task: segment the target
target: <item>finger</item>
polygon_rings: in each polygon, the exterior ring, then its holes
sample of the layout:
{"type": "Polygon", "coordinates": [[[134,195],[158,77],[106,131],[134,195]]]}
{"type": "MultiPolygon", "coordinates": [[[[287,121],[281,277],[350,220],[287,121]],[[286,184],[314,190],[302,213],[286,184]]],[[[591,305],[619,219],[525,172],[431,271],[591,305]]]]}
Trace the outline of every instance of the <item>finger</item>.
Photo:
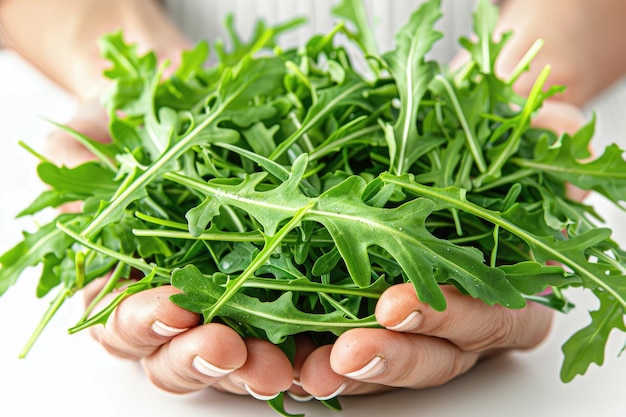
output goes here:
{"type": "Polygon", "coordinates": [[[340,336],[332,348],[329,363],[334,372],[350,379],[343,393],[355,393],[374,392],[391,387],[402,387],[418,389],[442,385],[471,369],[481,354],[462,350],[445,339],[421,335],[400,333],[383,329],[353,329],[340,336]]]}
{"type": "Polygon", "coordinates": [[[521,309],[509,309],[499,305],[488,306],[480,300],[461,294],[454,286],[442,286],[447,302],[447,308],[441,312],[433,310],[430,306],[419,301],[412,284],[401,284],[389,288],[381,297],[376,306],[376,318],[381,325],[393,331],[415,333],[447,339],[466,351],[482,351],[495,348],[532,348],[539,344],[547,335],[551,326],[553,314],[551,309],[531,302],[521,309]]]}
{"type": "Polygon", "coordinates": [[[293,380],[293,368],[288,358],[278,346],[264,340],[252,338],[244,339],[247,351],[247,358],[245,364],[230,374],[216,382],[213,387],[230,393],[246,395],[250,395],[259,400],[266,401],[274,398],[291,387],[293,380]]]}
{"type": "MultiPolygon", "coordinates": [[[[326,400],[343,395],[352,395],[374,393],[388,391],[391,387],[373,383],[358,381],[346,375],[341,374],[343,368],[334,369],[331,360],[337,345],[325,345],[318,348],[308,356],[302,366],[300,378],[303,389],[319,400],[326,400]]],[[[347,362],[347,366],[350,367],[359,361],[362,356],[373,355],[368,359],[364,359],[364,363],[370,361],[372,357],[376,356],[376,349],[372,350],[367,340],[351,339],[348,336],[348,340],[356,341],[352,348],[357,354],[357,358],[341,355],[347,362]]]]}
{"type": "Polygon", "coordinates": [[[333,398],[347,392],[351,392],[353,387],[349,387],[350,382],[349,378],[334,372],[330,364],[330,358],[332,345],[324,345],[312,352],[302,365],[300,372],[300,382],[303,389],[319,400],[324,400],[333,398]]]}
{"type": "Polygon", "coordinates": [[[185,393],[201,390],[217,382],[245,364],[247,356],[246,345],[239,335],[233,330],[225,325],[214,323],[209,323],[189,330],[175,337],[169,342],[163,345],[151,355],[142,359],[142,364],[150,380],[157,386],[167,391],[175,393],[185,393]]]}
{"type": "MultiPolygon", "coordinates": [[[[134,294],[123,300],[111,314],[105,326],[93,326],[90,333],[110,352],[118,356],[137,359],[150,355],[159,347],[178,335],[199,324],[199,315],[179,307],[170,301],[169,297],[180,291],[171,286],[162,286],[134,294]]],[[[111,301],[115,294],[109,294],[99,305],[103,305],[111,301]]]]}
{"type": "Polygon", "coordinates": [[[587,118],[579,108],[571,104],[557,101],[545,101],[541,108],[533,119],[533,126],[550,129],[559,135],[567,133],[572,135],[576,132],[587,122],[587,118]]]}

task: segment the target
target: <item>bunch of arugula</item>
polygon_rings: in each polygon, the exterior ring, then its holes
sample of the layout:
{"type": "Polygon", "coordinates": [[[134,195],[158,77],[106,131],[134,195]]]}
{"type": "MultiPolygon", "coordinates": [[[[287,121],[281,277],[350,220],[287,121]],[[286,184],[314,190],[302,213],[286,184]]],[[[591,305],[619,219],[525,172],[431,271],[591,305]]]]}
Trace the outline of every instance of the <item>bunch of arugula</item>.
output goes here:
{"type": "Polygon", "coordinates": [[[492,39],[498,10],[486,0],[479,2],[474,15],[475,41],[460,39],[470,58],[457,72],[424,57],[442,34],[433,28],[441,14],[438,0],[426,1],[397,33],[395,49],[379,55],[359,1],[346,0],[333,11],[343,19],[330,33],[313,36],[302,47],[284,50],[276,46],[278,36],[302,22],[296,21],[272,28],[260,22],[249,42],[239,38],[228,20],[233,45],[229,51],[221,42],[213,45],[217,62],[207,66],[209,46],[205,41],[183,54],[179,67],[165,80],[154,53],[140,55],[117,33],[102,38],[102,53],[112,64],[105,74],[113,81],[104,102],[110,118],[111,143],[102,144],[60,125],[93,152],[95,159],[74,168],[58,166],[39,155],[38,175],[51,187],[19,215],[26,216],[73,201],[83,201],[81,212],[59,215],[0,257],[0,295],[13,285],[26,267],[40,265],[39,297],[58,287],[59,293],[24,352],[63,302],[92,280],[113,270],[110,281],[95,302],[135,269],[145,276],[122,292],[110,306],[89,318],[90,308],[70,332],[103,322],[125,296],[167,283],[183,290],[172,301],[203,316],[205,321],[220,320],[244,335],[265,338],[289,351],[293,334],[309,332],[322,344],[350,328],[378,326],[372,312],[377,299],[389,285],[411,281],[420,299],[440,311],[447,307],[439,285],[453,285],[488,304],[521,309],[529,299],[566,312],[571,306],[561,289],[580,286],[592,291],[600,302],[588,325],[565,342],[561,377],[565,382],[586,371],[591,362],[602,363],[606,341],[612,329],[625,330],[626,288],[624,253],[611,239],[611,230],[600,227],[593,208],[567,198],[566,183],[602,194],[617,205],[626,199],[626,164],[616,144],[591,161],[589,150],[594,120],[572,136],[532,127],[531,119],[544,100],[563,90],[555,87],[543,91],[550,68],[543,70],[528,97],[518,96],[511,87],[537,52],[534,47],[506,81],[497,77],[493,65],[510,34],[492,39]],[[352,44],[348,51],[338,38],[352,44]]]}

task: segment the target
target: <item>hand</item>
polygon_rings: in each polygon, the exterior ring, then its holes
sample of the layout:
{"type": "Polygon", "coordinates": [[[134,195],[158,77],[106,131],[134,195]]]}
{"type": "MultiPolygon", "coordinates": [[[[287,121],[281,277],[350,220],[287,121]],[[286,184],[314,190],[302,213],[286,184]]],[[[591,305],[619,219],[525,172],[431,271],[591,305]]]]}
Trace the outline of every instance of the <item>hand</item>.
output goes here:
{"type": "Polygon", "coordinates": [[[346,332],[332,345],[323,346],[314,351],[305,361],[300,372],[300,381],[304,389],[320,400],[342,394],[361,394],[385,391],[397,387],[418,389],[441,385],[468,371],[482,358],[498,352],[513,349],[528,349],[536,346],[548,335],[553,315],[550,309],[531,302],[524,309],[514,310],[499,306],[488,307],[481,301],[462,294],[453,286],[442,287],[449,306],[442,312],[437,312],[418,300],[412,284],[400,284],[387,290],[377,304],[376,315],[378,322],[387,329],[357,329],[346,332]]]}
{"type": "MultiPolygon", "coordinates": [[[[96,325],[90,328],[90,333],[108,351],[117,356],[139,361],[151,382],[168,392],[185,393],[201,390],[210,386],[219,390],[237,394],[249,394],[261,400],[267,400],[286,390],[292,385],[293,371],[290,361],[279,347],[266,341],[251,338],[243,339],[231,328],[219,323],[200,324],[200,316],[178,307],[169,300],[169,296],[180,291],[171,286],[163,286],[135,294],[122,301],[110,316],[105,326],[96,325]]],[[[85,290],[85,299],[89,304],[107,279],[103,278],[92,283],[85,290]]],[[[106,306],[116,294],[111,292],[99,304],[106,306]]]]}
{"type": "MultiPolygon", "coordinates": [[[[132,295],[123,301],[114,311],[105,326],[95,326],[89,329],[95,339],[108,351],[114,355],[139,361],[149,378],[157,386],[172,393],[182,393],[200,390],[210,386],[217,389],[237,394],[249,394],[259,399],[269,399],[292,386],[294,370],[286,355],[276,346],[268,342],[256,339],[243,339],[232,329],[224,325],[215,323],[200,325],[200,316],[175,306],[168,297],[178,291],[172,286],[163,286],[132,295]]],[[[88,101],[80,107],[73,119],[65,124],[95,140],[103,142],[109,141],[106,113],[96,101],[88,101]]],[[[94,157],[64,130],[56,130],[50,135],[47,147],[47,155],[56,163],[74,167],[94,157]]],[[[84,291],[85,299],[88,305],[108,279],[102,278],[89,284],[84,291]]],[[[116,294],[112,293],[99,302],[99,306],[105,307],[116,294]]],[[[64,206],[62,210],[77,210],[75,205],[64,206]]]]}
{"type": "MultiPolygon", "coordinates": [[[[530,302],[524,309],[514,310],[499,306],[486,306],[482,301],[462,294],[453,286],[442,286],[448,305],[446,311],[438,312],[419,301],[412,284],[402,284],[389,288],[382,296],[376,305],[376,319],[385,329],[357,329],[346,332],[332,345],[323,346],[312,352],[298,371],[302,388],[321,400],[341,394],[362,394],[384,391],[399,387],[418,389],[441,385],[469,371],[480,359],[500,352],[534,348],[542,342],[549,332],[554,314],[549,308],[530,302]]],[[[573,105],[563,102],[547,102],[533,121],[534,126],[549,128],[559,134],[576,132],[586,121],[581,111],[573,105]]],[[[569,186],[568,191],[570,198],[581,200],[587,193],[569,186]]]]}

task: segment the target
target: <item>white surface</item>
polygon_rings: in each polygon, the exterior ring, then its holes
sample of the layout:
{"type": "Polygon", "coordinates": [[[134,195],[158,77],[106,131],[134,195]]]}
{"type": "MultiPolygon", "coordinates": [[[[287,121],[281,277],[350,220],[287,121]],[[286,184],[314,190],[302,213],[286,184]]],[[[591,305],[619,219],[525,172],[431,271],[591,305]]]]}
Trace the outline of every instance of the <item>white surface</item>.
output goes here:
{"type": "MultiPolygon", "coordinates": [[[[111,357],[84,332],[69,337],[66,331],[81,314],[79,299],[73,300],[61,310],[26,359],[20,360],[17,356],[50,300],[37,300],[34,296],[37,274],[32,269],[0,299],[0,416],[9,417],[48,415],[108,417],[143,416],[159,417],[276,416],[264,403],[248,398],[222,394],[208,390],[193,395],[177,396],[164,393],[150,384],[137,364],[111,357]]],[[[512,416],[625,416],[626,358],[616,358],[623,342],[623,335],[615,334],[608,349],[604,367],[592,366],[587,375],[568,384],[560,383],[561,345],[568,336],[587,322],[587,309],[595,307],[585,294],[576,293],[573,299],[579,306],[572,314],[557,317],[553,333],[541,347],[531,352],[515,353],[482,363],[467,375],[439,388],[421,391],[398,391],[381,395],[343,399],[344,412],[333,413],[316,403],[301,404],[289,401],[286,407],[293,412],[306,412],[309,417],[333,415],[340,416],[424,416],[433,417],[512,416]]],[[[75,103],[11,53],[0,51],[0,249],[2,253],[18,241],[22,228],[32,226],[29,219],[13,220],[14,215],[42,190],[34,172],[35,160],[16,144],[19,139],[40,150],[51,127],[37,117],[44,116],[62,122],[71,116],[75,103]]],[[[610,209],[611,225],[624,231],[624,215],[610,209]]],[[[624,123],[624,118],[616,117],[619,123],[624,123]]],[[[610,132],[611,126],[599,129],[610,132]]]]}

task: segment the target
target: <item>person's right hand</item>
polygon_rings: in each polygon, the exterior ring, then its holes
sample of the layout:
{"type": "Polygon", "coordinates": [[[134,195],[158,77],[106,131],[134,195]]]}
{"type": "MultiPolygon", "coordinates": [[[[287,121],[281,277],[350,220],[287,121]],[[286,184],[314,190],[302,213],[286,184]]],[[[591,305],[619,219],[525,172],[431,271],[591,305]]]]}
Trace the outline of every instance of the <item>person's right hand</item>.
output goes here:
{"type": "MultiPolygon", "coordinates": [[[[231,327],[218,323],[200,324],[200,316],[179,307],[169,300],[170,295],[181,292],[168,284],[129,296],[116,307],[104,326],[97,325],[90,328],[90,333],[108,352],[116,356],[139,361],[150,381],[163,390],[174,393],[188,393],[211,387],[230,393],[249,395],[261,400],[268,400],[291,387],[293,379],[293,369],[289,360],[279,347],[269,342],[253,338],[242,339],[231,327]]],[[[89,303],[106,280],[105,278],[93,282],[85,288],[85,299],[89,303]]],[[[100,302],[103,307],[111,301],[116,294],[112,292],[100,302]]]]}

